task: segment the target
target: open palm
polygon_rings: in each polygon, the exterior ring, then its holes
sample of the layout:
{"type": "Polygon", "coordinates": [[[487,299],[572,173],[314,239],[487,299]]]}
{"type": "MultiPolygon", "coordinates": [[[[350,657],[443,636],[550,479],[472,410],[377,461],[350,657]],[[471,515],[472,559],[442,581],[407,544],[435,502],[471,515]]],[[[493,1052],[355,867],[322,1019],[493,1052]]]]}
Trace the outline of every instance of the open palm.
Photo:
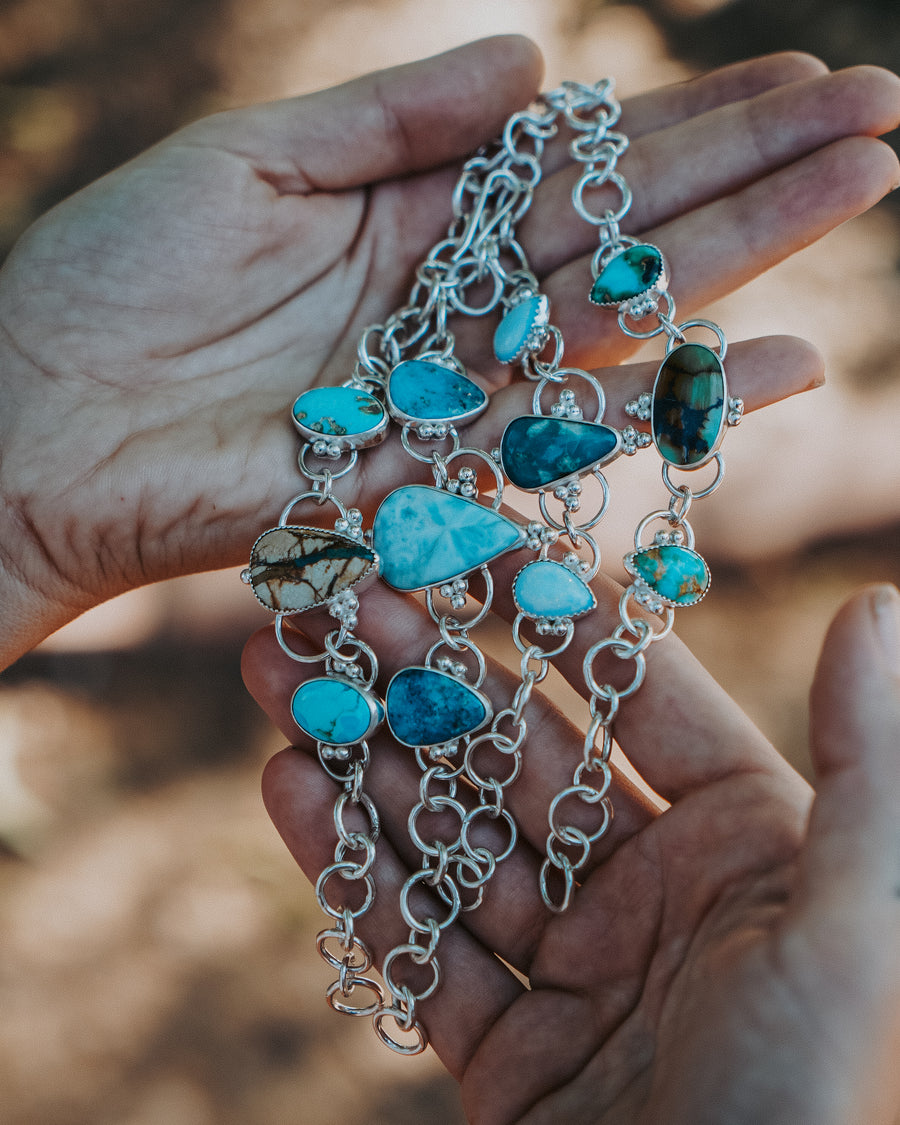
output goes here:
{"type": "MultiPolygon", "coordinates": [[[[875,588],[850,602],[831,629],[813,692],[812,753],[820,778],[815,805],[809,788],[672,635],[650,649],[647,682],[619,713],[616,737],[643,781],[669,805],[663,808],[617,770],[612,789],[616,818],[567,914],[552,916],[543,905],[537,886],[550,802],[580,756],[582,736],[548,701],[536,699],[528,709],[524,772],[508,791],[507,807],[519,823],[520,841],[490,881],[482,906],[445,929],[438,950],[443,987],[419,1008],[433,1046],[461,1087],[467,1114],[475,1125],[582,1123],[610,1125],[832,1125],[893,1125],[900,1100],[895,1063],[900,1041],[900,915],[896,811],[900,797],[900,600],[891,588],[875,588]]],[[[409,751],[376,736],[365,787],[382,817],[375,870],[378,897],[360,929],[379,960],[408,937],[398,906],[399,885],[420,863],[406,824],[421,775],[409,751]]],[[[293,854],[312,880],[332,860],[335,787],[312,755],[289,749],[269,762],[263,784],[267,808],[293,854]]],[[[388,590],[367,592],[359,631],[377,647],[386,679],[434,634],[428,617],[388,590]]],[[[290,694],[310,670],[286,658],[268,629],[254,636],[245,653],[245,679],[261,704],[291,738],[290,694]]],[[[599,582],[598,634],[617,622],[618,589],[599,582]]],[[[557,663],[574,684],[588,639],[577,639],[557,663]]],[[[494,664],[487,680],[493,696],[511,695],[511,680],[494,664]]],[[[311,619],[291,647],[322,646],[322,632],[311,619]]],[[[483,840],[499,854],[508,835],[483,840]]],[[[506,595],[497,606],[506,617],[515,611],[506,595]]]]}
{"type": "MultiPolygon", "coordinates": [[[[414,266],[449,225],[449,196],[462,156],[495,134],[511,111],[528,103],[539,81],[539,59],[532,45],[514,37],[485,42],[305,98],[216,115],[184,130],[53,210],[22,239],[0,275],[0,333],[2,573],[6,611],[5,663],[89,605],[146,581],[237,563],[298,482],[286,406],[314,382],[338,382],[350,375],[359,333],[403,302],[414,266]]],[[[634,142],[624,169],[637,198],[629,223],[665,248],[676,273],[681,313],[726,291],[870,204],[889,187],[897,164],[875,136],[896,121],[897,83],[887,73],[863,69],[829,77],[808,57],[785,55],[733,67],[692,83],[631,100],[623,121],[634,142]]],[[[572,213],[568,199],[573,173],[562,142],[548,149],[544,183],[520,233],[576,363],[617,362],[625,351],[612,317],[586,316],[584,294],[594,231],[572,213]]],[[[783,347],[774,368],[759,354],[741,389],[754,406],[809,385],[810,357],[783,347]]],[[[395,482],[401,460],[391,444],[368,461],[362,493],[351,498],[365,508],[395,482]]],[[[489,386],[506,382],[490,361],[486,323],[465,327],[460,352],[489,386]]]]}

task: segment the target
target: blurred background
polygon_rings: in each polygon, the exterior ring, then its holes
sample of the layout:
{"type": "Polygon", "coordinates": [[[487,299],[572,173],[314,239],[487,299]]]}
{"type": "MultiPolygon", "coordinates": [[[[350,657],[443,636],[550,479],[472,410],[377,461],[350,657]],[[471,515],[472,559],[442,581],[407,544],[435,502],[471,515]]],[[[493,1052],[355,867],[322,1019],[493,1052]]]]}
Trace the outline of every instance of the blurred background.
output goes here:
{"type": "MultiPolygon", "coordinates": [[[[362,1125],[463,1122],[455,1089],[431,1056],[404,1061],[377,1047],[369,1028],[330,1013],[321,996],[330,975],[314,951],[319,909],[263,812],[257,786],[263,761],[283,743],[243,691],[238,670],[242,641],[263,617],[234,572],[163,584],[120,598],[69,626],[0,678],[0,1122],[7,1125],[362,1125]]],[[[900,68],[900,23],[893,0],[659,0],[630,4],[573,0],[131,0],[0,0],[0,256],[41,211],[182,124],[218,108],[307,91],[487,34],[516,30],[534,37],[546,54],[549,83],[614,74],[623,96],[750,54],[786,48],[812,50],[834,67],[865,62],[900,68]]],[[[828,387],[748,419],[728,445],[728,485],[697,511],[698,540],[712,565],[715,586],[703,605],[679,617],[679,632],[794,764],[807,775],[806,696],[824,627],[841,600],[863,581],[900,578],[900,451],[895,422],[900,404],[900,340],[897,201],[890,199],[710,311],[732,338],[782,331],[812,338],[828,357],[828,387]]],[[[615,558],[660,483],[649,460],[639,499],[613,520],[606,558],[615,558]]]]}

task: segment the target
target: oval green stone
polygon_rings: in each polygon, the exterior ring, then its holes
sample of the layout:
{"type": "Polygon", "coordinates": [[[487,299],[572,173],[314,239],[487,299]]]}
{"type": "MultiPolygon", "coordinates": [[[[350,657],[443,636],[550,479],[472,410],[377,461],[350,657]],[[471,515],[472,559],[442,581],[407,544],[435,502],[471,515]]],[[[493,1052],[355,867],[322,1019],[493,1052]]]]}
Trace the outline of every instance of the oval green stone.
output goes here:
{"type": "Polygon", "coordinates": [[[641,549],[627,556],[624,561],[627,571],[634,577],[644,582],[663,602],[672,606],[687,606],[695,604],[704,597],[709,587],[710,574],[704,559],[696,552],[682,545],[668,544],[641,549]]]}
{"type": "Polygon", "coordinates": [[[674,467],[690,468],[700,466],[713,456],[721,440],[726,418],[726,393],[724,368],[716,352],[702,344],[688,343],[674,348],[660,367],[653,390],[651,420],[653,439],[662,457],[674,467]]]}

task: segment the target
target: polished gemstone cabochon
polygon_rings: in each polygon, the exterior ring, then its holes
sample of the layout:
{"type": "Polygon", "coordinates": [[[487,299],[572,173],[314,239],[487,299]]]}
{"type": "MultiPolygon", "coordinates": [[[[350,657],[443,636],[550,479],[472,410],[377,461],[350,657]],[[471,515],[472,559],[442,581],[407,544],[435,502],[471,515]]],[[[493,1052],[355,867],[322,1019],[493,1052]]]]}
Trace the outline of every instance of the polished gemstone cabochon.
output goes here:
{"type": "Polygon", "coordinates": [[[522,546],[527,539],[524,529],[500,513],[460,496],[424,485],[407,485],[389,494],[378,509],[373,524],[373,543],[380,560],[381,575],[390,586],[403,591],[422,590],[467,574],[506,552],[522,546]]]}
{"type": "Polygon", "coordinates": [[[662,255],[658,248],[650,244],[638,244],[629,247],[609,260],[602,269],[594,282],[590,295],[591,301],[602,306],[615,306],[639,296],[656,286],[664,275],[664,267],[662,255]]]}
{"type": "Polygon", "coordinates": [[[726,413],[726,392],[724,368],[718,355],[711,348],[695,343],[687,343],[674,348],[668,355],[659,369],[653,391],[651,421],[653,439],[661,456],[674,467],[698,468],[713,456],[719,444],[724,428],[726,413]]]}
{"type": "Polygon", "coordinates": [[[387,386],[387,399],[392,414],[403,421],[460,423],[474,419],[486,408],[488,401],[487,393],[468,377],[445,365],[427,360],[414,359],[401,362],[391,371],[387,386]]]}
{"type": "Polygon", "coordinates": [[[287,526],[272,529],[262,534],[252,548],[248,572],[249,582],[258,600],[271,611],[290,614],[302,612],[326,603],[342,591],[351,588],[377,572],[377,558],[374,551],[361,542],[335,532],[309,527],[287,526]]]}
{"type": "Polygon", "coordinates": [[[501,440],[500,450],[503,469],[510,482],[525,491],[538,491],[609,462],[617,456],[622,447],[621,436],[617,430],[601,423],[564,419],[553,416],[533,415],[515,418],[507,425],[501,440]]]}
{"type": "Polygon", "coordinates": [[[591,590],[584,581],[562,563],[544,558],[528,564],[516,575],[513,586],[513,597],[518,610],[533,619],[576,618],[595,609],[596,600],[591,590]]]}
{"type": "Polygon", "coordinates": [[[388,724],[397,741],[411,747],[439,745],[456,740],[480,728],[491,718],[492,712],[489,702],[479,691],[450,675],[427,667],[409,667],[397,673],[388,686],[385,703],[388,724]]]}
{"type": "Polygon", "coordinates": [[[352,745],[369,737],[384,719],[384,707],[374,695],[352,683],[337,677],[320,677],[301,684],[294,693],[291,702],[291,713],[298,726],[313,739],[331,745],[352,745]]]}
{"type": "Polygon", "coordinates": [[[526,298],[511,306],[500,320],[494,334],[493,345],[496,358],[500,363],[511,364],[517,362],[529,352],[541,347],[546,337],[546,329],[549,318],[549,299],[540,293],[526,298]]]}
{"type": "Polygon", "coordinates": [[[357,387],[336,386],[312,388],[299,396],[293,405],[292,414],[296,427],[307,440],[313,441],[320,438],[333,438],[346,449],[360,448],[375,444],[383,440],[388,428],[389,418],[382,404],[374,396],[357,387]]]}
{"type": "Polygon", "coordinates": [[[625,567],[632,576],[640,579],[666,603],[672,606],[688,606],[698,603],[705,595],[710,585],[710,573],[705,561],[696,551],[680,545],[669,544],[642,549],[627,556],[624,561],[625,567]]]}

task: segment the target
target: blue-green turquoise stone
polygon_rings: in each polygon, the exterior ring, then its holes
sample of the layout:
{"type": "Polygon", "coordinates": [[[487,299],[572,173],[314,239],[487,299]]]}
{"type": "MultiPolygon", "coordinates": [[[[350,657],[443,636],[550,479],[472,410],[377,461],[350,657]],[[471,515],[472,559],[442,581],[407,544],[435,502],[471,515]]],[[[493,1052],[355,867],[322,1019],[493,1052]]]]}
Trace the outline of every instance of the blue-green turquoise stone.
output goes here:
{"type": "Polygon", "coordinates": [[[431,422],[463,422],[478,416],[487,406],[488,399],[485,391],[470,379],[450,367],[427,360],[414,359],[401,362],[391,371],[387,386],[387,397],[392,413],[404,420],[431,422]]]}
{"type": "Polygon", "coordinates": [[[501,459],[504,471],[511,483],[527,491],[537,491],[611,461],[621,451],[621,437],[617,430],[600,423],[533,415],[516,418],[507,425],[501,440],[501,459]]]}
{"type": "Polygon", "coordinates": [[[634,577],[640,579],[665,602],[673,606],[687,606],[695,604],[704,597],[709,587],[710,574],[704,559],[694,551],[681,545],[663,545],[642,549],[626,557],[624,561],[627,570],[634,577]]]}
{"type": "Polygon", "coordinates": [[[538,560],[525,566],[516,576],[513,586],[513,598],[518,609],[527,616],[535,619],[548,618],[578,617],[595,609],[596,600],[592,592],[585,582],[564,565],[552,560],[538,560]]]}
{"type": "Polygon", "coordinates": [[[485,696],[468,685],[444,673],[424,667],[409,667],[397,673],[388,686],[385,702],[388,725],[398,741],[412,747],[438,745],[456,740],[482,726],[491,716],[491,710],[485,696]]]}
{"type": "Polygon", "coordinates": [[[536,347],[540,347],[546,337],[544,330],[548,324],[549,310],[549,302],[545,295],[538,294],[524,299],[511,307],[502,317],[495,331],[493,342],[495,355],[499,362],[507,364],[515,363],[536,347]]]}
{"type": "Polygon", "coordinates": [[[300,395],[294,403],[292,412],[295,423],[301,431],[308,431],[308,435],[343,438],[348,447],[371,444],[381,439],[386,431],[388,420],[384,407],[374,396],[359,388],[338,386],[313,388],[300,395]]]}
{"type": "Polygon", "coordinates": [[[716,451],[724,428],[726,412],[725,373],[719,356],[710,348],[700,344],[688,343],[676,347],[665,359],[658,372],[653,392],[651,423],[653,439],[662,457],[675,467],[696,467],[708,460],[716,451]]]}
{"type": "Polygon", "coordinates": [[[637,244],[629,247],[609,260],[594,281],[590,295],[591,301],[599,305],[614,306],[645,293],[656,284],[663,272],[663,261],[661,253],[656,247],[648,244],[637,244]]]}
{"type": "Polygon", "coordinates": [[[407,485],[389,494],[378,508],[373,525],[373,545],[381,561],[381,575],[390,586],[403,591],[421,590],[459,577],[524,544],[527,535],[520,526],[496,511],[454,494],[423,485],[407,485]]]}
{"type": "Polygon", "coordinates": [[[383,721],[384,709],[380,701],[374,696],[353,684],[338,678],[322,677],[307,681],[298,687],[291,700],[292,716],[299,727],[313,739],[330,745],[351,745],[368,737],[383,721]]]}

